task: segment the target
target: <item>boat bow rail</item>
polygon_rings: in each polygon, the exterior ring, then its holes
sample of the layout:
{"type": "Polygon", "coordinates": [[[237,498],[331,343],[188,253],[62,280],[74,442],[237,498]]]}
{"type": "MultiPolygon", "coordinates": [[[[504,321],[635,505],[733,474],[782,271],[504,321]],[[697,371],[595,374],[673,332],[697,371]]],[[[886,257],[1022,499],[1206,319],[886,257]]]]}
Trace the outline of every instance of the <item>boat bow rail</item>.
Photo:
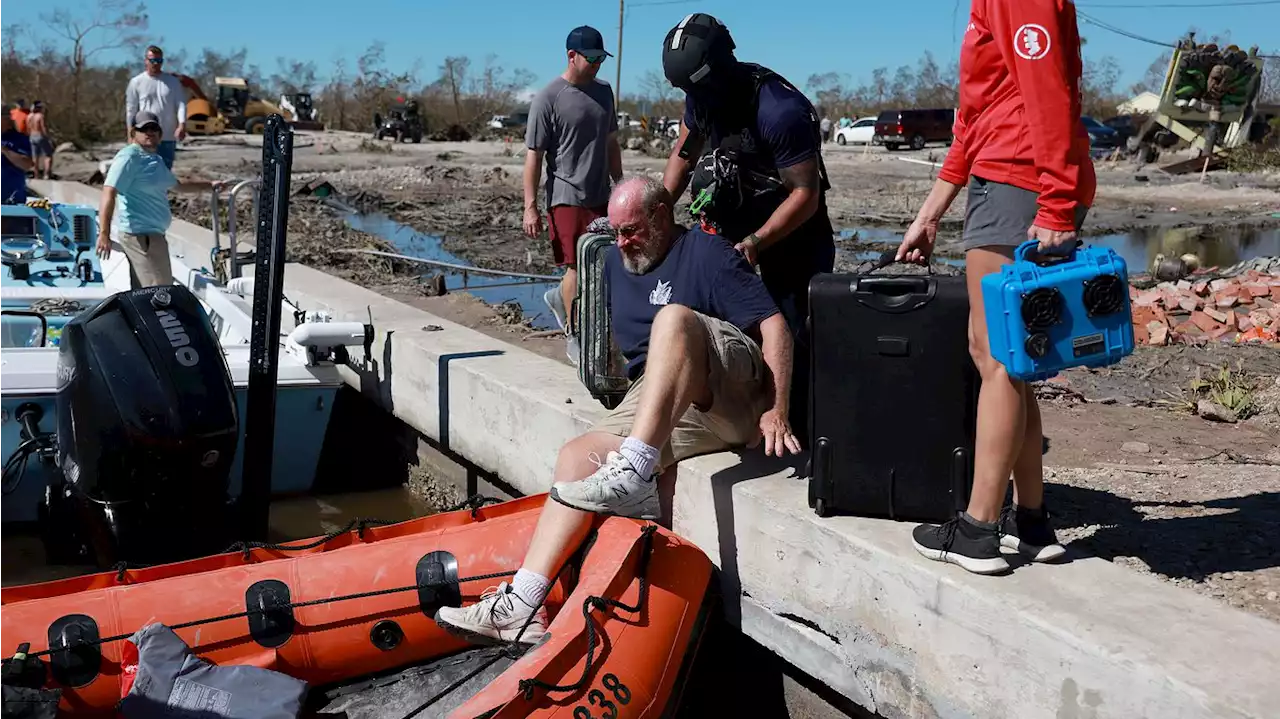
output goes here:
{"type": "Polygon", "coordinates": [[[223,281],[242,277],[241,267],[247,264],[254,264],[255,254],[253,250],[242,252],[237,249],[237,224],[236,201],[243,190],[250,188],[254,189],[252,216],[256,219],[259,213],[259,191],[262,185],[261,177],[253,177],[235,181],[227,196],[227,248],[222,248],[220,238],[220,189],[212,189],[210,195],[211,227],[213,234],[214,245],[210,257],[216,275],[223,281]]]}

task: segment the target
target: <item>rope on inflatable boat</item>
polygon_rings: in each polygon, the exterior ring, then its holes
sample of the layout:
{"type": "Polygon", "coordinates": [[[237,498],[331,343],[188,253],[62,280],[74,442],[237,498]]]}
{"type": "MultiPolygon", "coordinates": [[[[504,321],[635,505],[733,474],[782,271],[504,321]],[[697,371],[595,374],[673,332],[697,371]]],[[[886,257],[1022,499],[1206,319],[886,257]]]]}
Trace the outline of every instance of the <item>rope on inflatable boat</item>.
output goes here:
{"type": "MultiPolygon", "coordinates": [[[[254,609],[180,623],[167,625],[172,631],[235,619],[246,618],[252,615],[284,610],[290,610],[326,604],[406,592],[415,592],[419,590],[500,578],[515,575],[515,570],[498,572],[459,578],[453,581],[424,583],[305,601],[283,603],[266,608],[254,609]]],[[[56,650],[48,649],[36,652],[28,652],[27,657],[37,657],[49,655],[56,651],[62,651],[82,646],[94,646],[129,639],[133,632],[91,640],[78,642],[72,647],[61,647],[56,650]]]]}
{"type": "Polygon", "coordinates": [[[636,575],[639,581],[639,591],[636,606],[629,606],[617,600],[600,596],[589,596],[583,601],[582,612],[588,632],[588,644],[583,671],[578,681],[567,685],[558,685],[542,681],[536,678],[520,679],[519,687],[528,701],[533,699],[534,690],[540,688],[547,691],[576,692],[586,685],[594,668],[595,651],[599,640],[597,627],[591,615],[592,610],[612,607],[630,613],[637,613],[646,602],[649,588],[647,574],[652,548],[653,536],[658,528],[655,524],[647,524],[642,530],[640,541],[641,548],[636,575]]]}
{"type": "MultiPolygon", "coordinates": [[[[386,595],[495,579],[515,575],[515,569],[499,572],[457,578],[453,581],[424,583],[305,601],[284,603],[267,608],[254,609],[170,625],[169,629],[176,630],[247,617],[252,615],[386,595]]],[[[286,545],[253,541],[234,543],[227,552],[243,552],[247,557],[252,548],[263,548],[281,551],[296,551],[316,548],[349,531],[356,531],[362,538],[364,529],[370,526],[393,524],[391,521],[370,518],[353,520],[344,527],[306,544],[300,545],[286,545]]],[[[481,495],[473,495],[455,507],[442,511],[447,512],[472,507],[473,514],[480,506],[502,501],[481,495]]],[[[132,636],[131,632],[77,643],[76,646],[96,646],[127,639],[132,636]]],[[[42,657],[71,647],[51,649],[26,653],[30,657],[42,657]]],[[[122,562],[117,564],[118,580],[122,580],[130,566],[122,562]]]]}
{"type": "MultiPolygon", "coordinates": [[[[634,607],[609,598],[598,596],[589,596],[583,601],[582,610],[588,634],[588,644],[583,672],[576,682],[566,685],[557,685],[534,678],[519,679],[518,686],[525,700],[532,701],[535,689],[541,688],[548,691],[574,692],[583,688],[588,681],[598,658],[595,653],[599,640],[597,627],[591,615],[592,610],[612,607],[636,614],[645,603],[648,595],[647,569],[652,548],[652,539],[657,529],[656,524],[646,524],[641,531],[637,576],[640,583],[638,600],[634,607]]],[[[504,657],[516,659],[528,648],[519,645],[519,640],[533,619],[539,604],[521,628],[515,639],[504,644],[501,650],[470,672],[405,715],[402,719],[411,719],[436,703],[477,676],[504,657]]],[[[554,585],[566,568],[577,562],[571,560],[565,562],[549,583],[554,585]]],[[[594,536],[594,530],[578,549],[579,561],[594,536]]],[[[474,719],[483,719],[494,712],[490,711],[480,715],[474,719]]]]}

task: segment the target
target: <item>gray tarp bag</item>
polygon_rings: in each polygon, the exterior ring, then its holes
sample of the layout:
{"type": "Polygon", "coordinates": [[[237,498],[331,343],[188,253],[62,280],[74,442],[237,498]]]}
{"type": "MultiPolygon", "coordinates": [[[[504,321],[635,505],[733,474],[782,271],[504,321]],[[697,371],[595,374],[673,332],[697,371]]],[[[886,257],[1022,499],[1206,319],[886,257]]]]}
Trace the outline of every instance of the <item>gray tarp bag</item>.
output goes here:
{"type": "Polygon", "coordinates": [[[249,666],[216,666],[196,656],[181,638],[165,625],[154,622],[137,631],[130,640],[138,649],[137,673],[132,686],[120,705],[120,714],[127,719],[295,719],[299,714],[308,687],[305,682],[275,671],[249,666]]]}

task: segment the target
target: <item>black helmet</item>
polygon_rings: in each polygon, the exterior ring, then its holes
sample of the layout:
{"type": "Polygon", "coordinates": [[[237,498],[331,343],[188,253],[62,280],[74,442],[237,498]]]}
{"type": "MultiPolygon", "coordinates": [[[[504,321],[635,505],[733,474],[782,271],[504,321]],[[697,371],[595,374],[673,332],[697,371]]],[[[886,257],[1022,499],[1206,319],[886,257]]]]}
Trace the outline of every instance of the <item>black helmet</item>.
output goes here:
{"type": "Polygon", "coordinates": [[[665,76],[672,85],[687,92],[707,88],[717,81],[717,70],[723,71],[724,66],[733,60],[732,52],[736,46],[726,26],[713,16],[703,13],[694,13],[687,16],[668,32],[664,40],[662,59],[665,76]]]}

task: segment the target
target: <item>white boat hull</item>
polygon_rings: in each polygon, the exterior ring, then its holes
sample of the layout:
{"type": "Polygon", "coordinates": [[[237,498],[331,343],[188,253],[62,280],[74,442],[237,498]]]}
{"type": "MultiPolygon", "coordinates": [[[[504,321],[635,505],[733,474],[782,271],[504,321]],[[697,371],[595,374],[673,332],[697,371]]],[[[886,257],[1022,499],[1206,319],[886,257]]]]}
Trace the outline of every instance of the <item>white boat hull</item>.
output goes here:
{"type": "MultiPolygon", "coordinates": [[[[273,494],[280,495],[304,493],[312,489],[337,392],[344,383],[334,363],[317,359],[316,347],[306,347],[290,340],[298,308],[286,302],[281,309],[281,338],[278,350],[275,453],[273,463],[273,494]]],[[[56,407],[58,342],[61,325],[50,324],[43,347],[17,347],[23,334],[31,335],[31,323],[24,328],[7,316],[4,331],[5,348],[0,355],[0,436],[3,440],[3,456],[8,460],[21,442],[17,408],[33,402],[42,408],[41,431],[53,431],[56,426],[56,407]]],[[[243,419],[249,375],[252,297],[230,292],[204,271],[189,266],[177,255],[171,258],[175,282],[186,286],[199,298],[222,345],[243,419]]],[[[5,309],[28,307],[39,301],[52,299],[71,300],[86,308],[130,287],[128,261],[118,246],[106,261],[99,263],[102,282],[74,288],[13,281],[6,275],[0,294],[5,309]]],[[[36,521],[38,507],[53,468],[42,466],[33,456],[17,481],[7,481],[1,511],[5,523],[36,521]]],[[[324,322],[305,322],[294,336],[317,338],[350,335],[340,331],[325,331],[324,322]]],[[[244,422],[231,480],[232,496],[238,495],[241,486],[244,422]]],[[[251,293],[253,285],[239,282],[237,289],[251,293]]]]}

